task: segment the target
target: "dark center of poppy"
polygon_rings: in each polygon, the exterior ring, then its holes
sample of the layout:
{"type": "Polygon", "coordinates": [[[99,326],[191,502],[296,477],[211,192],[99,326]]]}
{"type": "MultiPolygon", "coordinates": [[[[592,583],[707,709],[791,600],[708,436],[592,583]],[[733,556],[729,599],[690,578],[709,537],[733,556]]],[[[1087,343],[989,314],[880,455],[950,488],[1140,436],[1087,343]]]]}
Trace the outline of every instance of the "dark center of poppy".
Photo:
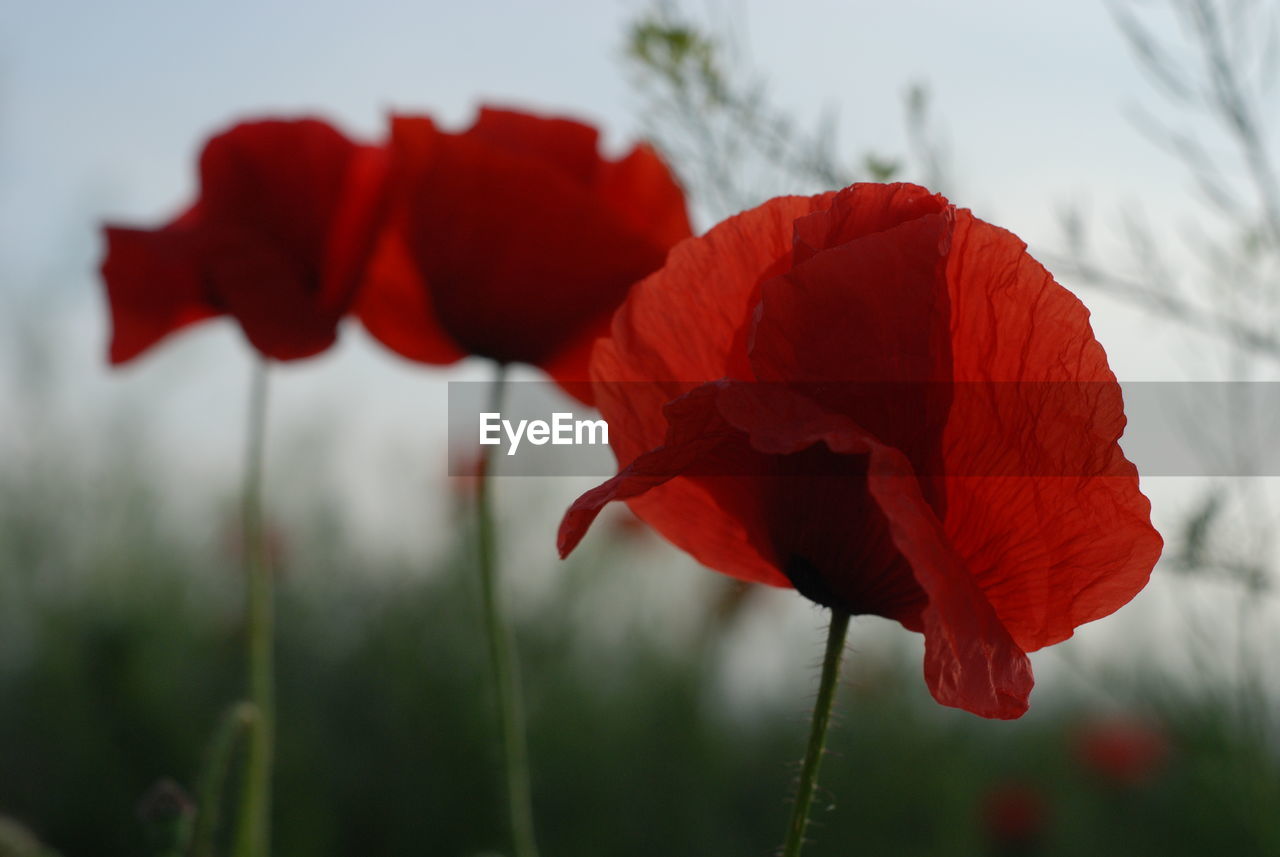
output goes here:
{"type": "Polygon", "coordinates": [[[829,586],[821,572],[813,563],[803,556],[791,554],[782,570],[796,590],[805,597],[824,607],[833,608],[844,606],[829,586]]]}

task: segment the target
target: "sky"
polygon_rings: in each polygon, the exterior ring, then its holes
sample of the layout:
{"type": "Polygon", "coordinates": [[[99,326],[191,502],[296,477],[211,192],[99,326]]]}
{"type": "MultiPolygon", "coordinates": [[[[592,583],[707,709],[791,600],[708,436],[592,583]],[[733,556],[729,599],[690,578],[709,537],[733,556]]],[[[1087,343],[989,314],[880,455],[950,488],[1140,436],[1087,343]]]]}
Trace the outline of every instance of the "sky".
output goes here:
{"type": "MultiPolygon", "coordinates": [[[[555,0],[551,2],[397,3],[265,3],[55,2],[8,5],[0,17],[0,249],[7,286],[93,290],[85,274],[101,251],[95,225],[105,219],[146,225],[175,212],[192,192],[195,157],[205,137],[243,116],[317,113],[368,139],[379,136],[389,111],[426,111],[447,124],[463,125],[479,103],[505,103],[582,117],[598,123],[615,151],[639,132],[639,100],[621,51],[627,23],[648,6],[638,0],[555,0]]],[[[731,36],[754,73],[768,81],[773,101],[807,125],[829,110],[839,118],[841,149],[851,154],[904,152],[902,93],[912,82],[928,84],[957,177],[957,202],[1039,244],[1057,240],[1056,209],[1064,202],[1084,203],[1104,221],[1121,205],[1137,202],[1160,211],[1180,203],[1186,183],[1173,163],[1158,156],[1123,117],[1123,109],[1151,95],[1102,3],[995,2],[763,2],[759,0],[685,0],[689,11],[731,36]]]]}
{"type": "MultiPolygon", "coordinates": [[[[621,57],[625,27],[646,5],[616,0],[539,2],[411,3],[146,3],[135,0],[101,4],[56,2],[11,5],[0,41],[5,253],[28,270],[61,248],[71,220],[85,212],[146,222],[174,209],[191,187],[193,157],[204,137],[240,116],[318,112],[367,137],[380,134],[387,111],[428,111],[447,122],[463,123],[479,102],[506,102],[594,119],[615,147],[636,133],[638,105],[621,57]]],[[[1163,198],[1173,172],[1120,115],[1125,105],[1150,93],[1101,3],[1051,4],[1016,2],[761,2],[718,0],[687,5],[695,14],[730,32],[783,106],[804,121],[830,109],[840,117],[843,144],[850,152],[903,150],[901,93],[912,81],[928,83],[953,150],[965,204],[999,215],[1020,233],[1045,231],[1053,200],[1082,192],[1117,201],[1132,195],[1163,198]]]]}
{"type": "MultiPolygon", "coordinates": [[[[369,140],[383,133],[388,112],[428,112],[446,125],[463,126],[481,103],[508,104],[597,122],[609,151],[619,151],[641,131],[638,97],[622,55],[626,27],[648,4],[618,0],[474,0],[470,3],[312,0],[292,2],[114,0],[111,4],[49,0],[0,7],[0,297],[16,308],[10,319],[58,342],[59,414],[84,428],[84,444],[112,413],[130,412],[158,470],[231,490],[238,467],[249,360],[240,337],[226,321],[204,324],[115,373],[104,367],[107,326],[96,269],[102,251],[100,223],[157,224],[185,205],[193,192],[195,157],[204,138],[241,117],[318,114],[369,140]]],[[[1176,163],[1156,151],[1125,117],[1128,106],[1152,102],[1150,87],[1101,2],[1049,3],[1008,0],[862,2],[858,0],[709,0],[684,3],[694,15],[731,34],[751,70],[767,81],[772,100],[804,124],[828,111],[837,116],[841,149],[851,155],[904,152],[903,92],[913,83],[927,84],[956,176],[953,200],[1018,233],[1035,248],[1062,246],[1055,213],[1063,203],[1083,204],[1106,233],[1124,205],[1166,214],[1191,207],[1188,183],[1176,163]]],[[[307,439],[276,452],[275,473],[312,474],[319,469],[347,496],[352,519],[386,543],[416,550],[443,528],[441,510],[424,519],[423,495],[443,474],[445,381],[484,378],[486,368],[472,363],[448,370],[423,369],[388,356],[352,325],[333,353],[275,373],[272,436],[307,439]],[[327,448],[325,468],[315,468],[307,450],[327,448]],[[421,469],[405,467],[405,456],[423,461],[421,469]]],[[[1121,303],[1082,291],[1121,380],[1185,378],[1186,367],[1172,356],[1185,340],[1121,303]]],[[[582,483],[538,487],[552,521],[582,483]]],[[[14,372],[6,372],[0,400],[13,402],[14,372]]]]}

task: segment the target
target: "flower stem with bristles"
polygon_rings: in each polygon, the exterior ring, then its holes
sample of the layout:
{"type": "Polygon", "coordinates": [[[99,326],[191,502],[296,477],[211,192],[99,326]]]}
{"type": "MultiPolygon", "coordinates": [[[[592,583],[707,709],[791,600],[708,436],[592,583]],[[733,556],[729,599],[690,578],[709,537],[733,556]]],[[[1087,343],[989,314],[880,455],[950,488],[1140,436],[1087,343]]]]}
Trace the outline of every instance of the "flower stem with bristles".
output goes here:
{"type": "Polygon", "coordinates": [[[781,857],[799,857],[805,842],[805,835],[821,762],[825,751],[825,741],[833,707],[850,615],[837,609],[833,609],[828,634],[817,698],[812,715],[809,739],[797,789],[793,811],[781,857]]]}

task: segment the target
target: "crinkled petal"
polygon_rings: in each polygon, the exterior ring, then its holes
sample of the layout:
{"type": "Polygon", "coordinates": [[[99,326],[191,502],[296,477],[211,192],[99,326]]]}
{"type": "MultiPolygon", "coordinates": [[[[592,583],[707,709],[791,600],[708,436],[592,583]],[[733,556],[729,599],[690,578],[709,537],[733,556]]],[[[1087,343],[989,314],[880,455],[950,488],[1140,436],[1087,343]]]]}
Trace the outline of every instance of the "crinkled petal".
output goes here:
{"type": "Polygon", "coordinates": [[[949,206],[945,198],[916,185],[903,183],[886,184],[870,183],[855,183],[835,194],[829,205],[796,220],[794,234],[793,262],[798,265],[821,251],[831,249],[855,240],[888,230],[913,220],[935,214],[942,214],[949,206]]]}
{"type": "MultiPolygon", "coordinates": [[[[780,197],[724,221],[702,236],[677,244],[661,269],[634,286],[625,303],[614,315],[610,339],[602,342],[592,365],[593,378],[607,385],[616,382],[652,383],[659,405],[687,388],[663,386],[668,382],[702,382],[727,377],[750,378],[744,354],[735,354],[735,345],[744,345],[761,280],[776,274],[789,261],[794,220],[827,204],[833,193],[812,197],[780,197]]],[[[624,461],[659,442],[666,430],[659,411],[647,402],[640,411],[650,415],[644,426],[644,439],[619,452],[624,461]]]]}
{"type": "Polygon", "coordinates": [[[953,372],[957,387],[944,439],[944,491],[947,497],[946,533],[1022,649],[1029,651],[1069,638],[1076,626],[1112,613],[1145,586],[1163,543],[1150,522],[1150,503],[1139,489],[1136,468],[1126,460],[1117,442],[1125,426],[1121,391],[1092,332],[1087,309],[1032,258],[1016,236],[959,211],[947,271],[952,310],[953,372]]]}
{"type": "MultiPolygon", "coordinates": [[[[705,235],[677,244],[663,268],[633,287],[627,301],[614,316],[610,337],[598,342],[590,365],[597,406],[610,425],[610,442],[620,464],[662,444],[667,428],[662,407],[702,382],[727,377],[750,377],[745,350],[747,327],[761,278],[775,273],[789,258],[794,219],[826,205],[833,193],[811,197],[781,197],[722,222],[705,235]]],[[[748,529],[709,485],[676,478],[632,499],[629,504],[638,517],[704,564],[743,579],[786,585],[786,578],[762,557],[748,529]]]]}
{"type": "Polygon", "coordinates": [[[889,521],[894,541],[930,599],[922,617],[926,646],[924,667],[926,682],[938,702],[990,718],[1009,719],[1020,717],[1027,709],[1033,678],[1029,661],[978,584],[925,499],[904,455],[878,444],[871,454],[869,487],[889,521]]]}
{"type": "MultiPolygon", "coordinates": [[[[919,470],[934,470],[950,402],[950,309],[945,273],[952,232],[950,211],[925,214],[817,253],[762,285],[751,343],[750,360],[756,378],[766,381],[803,383],[833,412],[845,414],[886,444],[903,451],[919,470]]],[[[867,205],[855,206],[843,219],[828,213],[840,209],[844,191],[827,211],[812,214],[797,223],[812,223],[824,217],[843,227],[868,216],[867,205]]],[[[869,195],[886,206],[911,186],[889,186],[889,192],[869,195]]],[[[871,209],[877,224],[889,218],[879,204],[871,209]]],[[[930,496],[940,511],[945,498],[930,496]]]]}

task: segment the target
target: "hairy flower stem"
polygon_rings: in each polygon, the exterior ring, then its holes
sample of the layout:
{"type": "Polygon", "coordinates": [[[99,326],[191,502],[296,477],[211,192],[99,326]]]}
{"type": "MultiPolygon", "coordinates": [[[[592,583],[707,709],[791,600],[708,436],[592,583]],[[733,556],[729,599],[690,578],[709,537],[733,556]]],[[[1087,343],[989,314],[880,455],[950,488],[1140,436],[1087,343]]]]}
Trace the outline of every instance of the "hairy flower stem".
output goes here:
{"type": "Polygon", "coordinates": [[[825,752],[825,741],[837,688],[841,662],[850,618],[848,613],[833,608],[828,634],[817,698],[812,716],[809,740],[797,789],[794,807],[781,857],[799,857],[805,842],[805,834],[822,758],[825,752]]]}
{"type": "Polygon", "coordinates": [[[243,548],[246,576],[246,612],[249,698],[257,714],[249,731],[239,818],[234,853],[237,857],[269,857],[272,765],[274,734],[273,613],[273,585],[262,515],[262,476],[267,404],[267,369],[265,361],[259,361],[255,367],[251,391],[242,503],[243,548]]]}
{"type": "MultiPolygon", "coordinates": [[[[484,622],[488,638],[501,729],[510,827],[514,857],[537,857],[531,800],[530,779],[521,689],[511,627],[506,615],[497,579],[496,558],[497,547],[494,520],[490,497],[490,473],[494,446],[482,446],[477,492],[477,551],[483,603],[484,622]]],[[[498,363],[491,391],[489,412],[500,414],[506,380],[506,366],[498,363]]]]}

